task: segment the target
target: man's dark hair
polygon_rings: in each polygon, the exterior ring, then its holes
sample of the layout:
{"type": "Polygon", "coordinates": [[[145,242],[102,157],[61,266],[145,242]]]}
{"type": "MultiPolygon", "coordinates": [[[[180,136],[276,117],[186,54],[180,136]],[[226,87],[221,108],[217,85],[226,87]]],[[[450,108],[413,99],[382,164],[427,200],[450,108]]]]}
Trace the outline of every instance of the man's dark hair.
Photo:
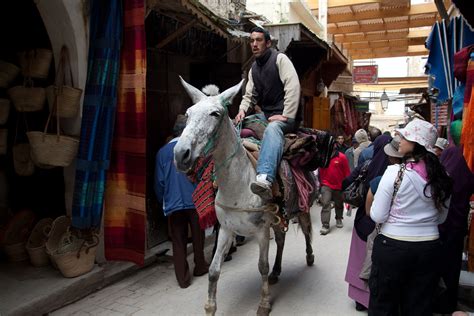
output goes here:
{"type": "Polygon", "coordinates": [[[256,32],[259,33],[263,33],[264,35],[265,41],[270,41],[271,39],[270,33],[266,30],[260,27],[254,27],[251,31],[250,33],[256,32]]]}
{"type": "Polygon", "coordinates": [[[374,127],[370,129],[369,133],[371,141],[373,141],[378,137],[382,135],[382,134],[381,130],[375,127],[374,127]]]}

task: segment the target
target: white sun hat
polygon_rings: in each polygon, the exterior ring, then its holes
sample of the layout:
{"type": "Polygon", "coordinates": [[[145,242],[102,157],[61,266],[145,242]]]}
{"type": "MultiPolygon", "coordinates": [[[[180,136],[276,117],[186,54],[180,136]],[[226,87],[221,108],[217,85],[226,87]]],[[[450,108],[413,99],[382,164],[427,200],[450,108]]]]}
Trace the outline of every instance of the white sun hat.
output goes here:
{"type": "Polygon", "coordinates": [[[410,122],[402,129],[396,129],[397,132],[404,138],[409,141],[418,143],[422,146],[428,151],[434,153],[434,148],[436,141],[438,137],[438,134],[434,126],[430,123],[426,121],[418,119],[415,119],[410,122]]]}
{"type": "Polygon", "coordinates": [[[447,139],[443,138],[437,138],[435,145],[435,147],[437,147],[441,149],[442,150],[446,149],[448,147],[449,143],[447,139]]]}

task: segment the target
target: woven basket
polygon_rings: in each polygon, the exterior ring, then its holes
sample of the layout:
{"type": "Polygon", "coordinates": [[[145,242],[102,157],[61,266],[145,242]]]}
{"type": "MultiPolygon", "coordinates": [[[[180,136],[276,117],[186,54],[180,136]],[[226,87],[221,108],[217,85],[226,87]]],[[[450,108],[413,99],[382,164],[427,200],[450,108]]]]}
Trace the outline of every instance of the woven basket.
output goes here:
{"type": "Polygon", "coordinates": [[[2,125],[6,123],[8,119],[10,110],[10,100],[2,98],[0,98],[0,125],[2,125]]]}
{"type": "Polygon", "coordinates": [[[60,216],[53,221],[49,235],[47,240],[45,244],[46,252],[49,256],[54,267],[57,268],[56,264],[53,257],[53,253],[55,253],[59,246],[60,241],[63,234],[67,232],[71,224],[71,219],[66,216],[60,216]]]}
{"type": "Polygon", "coordinates": [[[54,260],[64,277],[70,278],[79,276],[89,272],[93,269],[94,265],[97,248],[99,241],[98,236],[94,234],[91,242],[71,235],[69,232],[63,235],[62,247],[57,250],[53,255],[54,260]],[[65,243],[64,239],[68,240],[65,243]]]}
{"type": "Polygon", "coordinates": [[[8,260],[11,262],[18,262],[28,260],[28,254],[25,248],[25,242],[21,242],[19,243],[4,245],[4,251],[7,256],[8,260]]]}
{"type": "Polygon", "coordinates": [[[68,86],[58,87],[54,85],[50,86],[46,89],[46,93],[50,111],[52,111],[56,95],[57,95],[57,114],[55,110],[53,114],[63,118],[71,118],[76,116],[80,105],[80,101],[82,94],[82,90],[80,89],[68,86]]]}
{"type": "Polygon", "coordinates": [[[5,155],[7,152],[8,133],[8,130],[6,129],[0,129],[0,155],[5,155]]]}
{"type": "Polygon", "coordinates": [[[20,72],[20,68],[13,64],[3,61],[0,60],[0,88],[7,88],[14,79],[18,76],[20,72]]]}
{"type": "Polygon", "coordinates": [[[18,55],[23,76],[28,77],[39,78],[44,79],[48,77],[50,65],[53,57],[52,51],[47,49],[36,49],[28,51],[20,52],[18,55]]]}
{"type": "Polygon", "coordinates": [[[69,166],[77,155],[79,140],[73,137],[55,134],[50,134],[37,131],[27,132],[28,137],[34,157],[34,161],[37,161],[39,164],[52,166],[63,167],[69,166]]]}
{"type": "Polygon", "coordinates": [[[48,265],[49,261],[48,255],[45,249],[45,244],[49,234],[54,219],[46,218],[41,220],[35,225],[26,245],[26,249],[28,253],[31,262],[33,266],[39,267],[48,265]]]}
{"type": "Polygon", "coordinates": [[[45,103],[46,97],[46,93],[44,88],[19,86],[8,89],[8,93],[17,111],[22,112],[34,112],[42,110],[45,103]]]}
{"type": "Polygon", "coordinates": [[[13,157],[14,169],[16,173],[20,176],[31,176],[34,172],[35,166],[31,157],[30,149],[30,145],[27,143],[20,144],[15,144],[13,147],[13,157]]]}

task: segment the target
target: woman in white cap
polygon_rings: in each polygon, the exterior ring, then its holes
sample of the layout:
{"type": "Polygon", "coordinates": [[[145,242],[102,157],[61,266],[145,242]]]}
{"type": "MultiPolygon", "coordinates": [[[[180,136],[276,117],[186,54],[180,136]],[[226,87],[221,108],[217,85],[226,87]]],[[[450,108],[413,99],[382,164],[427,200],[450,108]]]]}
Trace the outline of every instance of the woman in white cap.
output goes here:
{"type": "Polygon", "coordinates": [[[443,138],[437,138],[434,148],[434,149],[436,156],[440,157],[444,150],[448,148],[449,143],[447,139],[443,138]]]}
{"type": "Polygon", "coordinates": [[[370,212],[370,216],[374,222],[382,224],[380,234],[375,238],[372,256],[372,268],[369,280],[370,294],[369,315],[432,315],[432,302],[439,279],[440,245],[438,227],[446,218],[452,187],[452,181],[435,155],[433,150],[437,137],[436,129],[428,122],[415,119],[396,132],[400,137],[399,153],[403,154],[403,164],[388,166],[380,182],[370,212]]]}

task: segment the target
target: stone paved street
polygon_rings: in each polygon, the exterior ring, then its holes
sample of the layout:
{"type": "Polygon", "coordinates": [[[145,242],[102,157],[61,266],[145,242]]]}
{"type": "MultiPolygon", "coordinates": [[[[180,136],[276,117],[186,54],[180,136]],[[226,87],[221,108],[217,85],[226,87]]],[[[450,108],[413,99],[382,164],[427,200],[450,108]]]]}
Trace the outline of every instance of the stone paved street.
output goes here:
{"type": "MultiPolygon", "coordinates": [[[[333,218],[330,235],[319,236],[320,220],[320,208],[316,206],[312,208],[314,236],[313,244],[316,259],[314,267],[307,267],[305,261],[304,236],[295,224],[290,224],[283,257],[283,269],[279,284],[271,286],[271,295],[273,303],[272,315],[363,315],[355,310],[354,303],[347,297],[347,285],[344,280],[352,227],[353,217],[345,218],[343,229],[337,229],[333,218]]],[[[167,259],[160,263],[147,268],[113,285],[96,292],[81,300],[54,312],[53,316],[62,315],[202,315],[207,292],[207,276],[194,278],[190,287],[186,289],[180,289],[176,282],[172,265],[167,259]]],[[[250,240],[243,246],[238,248],[237,252],[233,254],[233,260],[224,264],[219,282],[217,295],[218,315],[255,315],[260,295],[260,276],[257,268],[258,248],[255,240],[250,240]]],[[[273,263],[276,246],[272,240],[270,252],[270,262],[273,263]]],[[[192,255],[188,260],[192,263],[192,255]]]]}

